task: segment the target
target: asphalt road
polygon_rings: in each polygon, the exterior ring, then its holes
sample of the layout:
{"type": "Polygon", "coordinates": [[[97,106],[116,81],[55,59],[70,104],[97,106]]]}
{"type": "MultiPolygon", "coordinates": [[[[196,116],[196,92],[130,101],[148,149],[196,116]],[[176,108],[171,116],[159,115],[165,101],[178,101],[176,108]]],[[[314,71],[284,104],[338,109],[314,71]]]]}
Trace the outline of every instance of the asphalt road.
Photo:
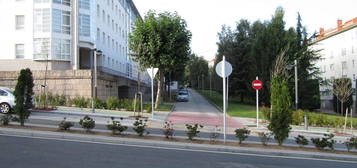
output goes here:
{"type": "MultiPolygon", "coordinates": [[[[188,88],[189,92],[189,102],[177,102],[175,105],[175,109],[169,115],[166,120],[174,123],[185,124],[198,124],[206,126],[218,126],[223,127],[223,114],[219,111],[201,95],[194,90],[188,88]]],[[[227,127],[238,128],[244,128],[243,124],[236,119],[232,117],[227,116],[226,121],[227,127]]]]}
{"type": "Polygon", "coordinates": [[[309,159],[277,157],[253,155],[212,152],[197,151],[191,150],[163,149],[165,148],[131,146],[82,142],[47,139],[42,139],[34,138],[6,136],[0,135],[0,159],[1,167],[24,168],[79,168],[83,167],[88,168],[112,168],[116,167],[131,168],[192,168],[196,167],[209,168],[299,168],[303,167],[324,168],[352,168],[357,167],[357,162],[351,162],[333,161],[309,159]]]}

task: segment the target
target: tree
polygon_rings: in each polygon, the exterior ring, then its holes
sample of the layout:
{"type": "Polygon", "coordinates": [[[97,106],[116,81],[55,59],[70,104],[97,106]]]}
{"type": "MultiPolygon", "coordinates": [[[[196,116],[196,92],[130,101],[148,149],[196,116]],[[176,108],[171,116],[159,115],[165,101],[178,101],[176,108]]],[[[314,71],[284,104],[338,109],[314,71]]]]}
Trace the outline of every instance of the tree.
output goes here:
{"type": "Polygon", "coordinates": [[[149,11],[143,20],[138,19],[135,23],[135,27],[133,31],[130,35],[129,46],[133,53],[132,52],[133,59],[139,63],[142,69],[152,67],[159,68],[158,79],[158,88],[155,109],[161,102],[161,96],[164,74],[170,72],[174,71],[177,67],[185,65],[186,62],[190,53],[190,48],[191,32],[187,28],[186,22],[176,13],[172,13],[166,12],[157,14],[153,11],[149,11]]]}
{"type": "MultiPolygon", "coordinates": [[[[186,79],[192,88],[201,88],[202,86],[202,76],[208,78],[208,73],[209,69],[208,68],[208,64],[206,60],[202,57],[198,57],[197,55],[194,54],[190,55],[190,57],[188,64],[187,62],[185,73],[186,79]]],[[[205,86],[207,86],[206,84],[205,86]]]]}
{"type": "MultiPolygon", "coordinates": [[[[343,104],[347,101],[348,101],[351,96],[353,91],[352,90],[352,84],[350,79],[348,78],[342,78],[338,79],[335,79],[333,83],[334,83],[334,86],[333,93],[341,103],[341,108],[342,114],[344,113],[344,109],[343,104]]],[[[347,119],[348,113],[346,109],[345,120],[344,129],[345,131],[347,123],[347,119]]]]}
{"type": "Polygon", "coordinates": [[[34,93],[33,90],[33,86],[34,86],[32,74],[31,70],[27,68],[28,69],[23,69],[20,71],[20,75],[18,77],[17,82],[14,93],[15,98],[15,102],[16,104],[14,108],[16,113],[18,116],[19,121],[21,124],[21,126],[25,126],[24,125],[25,120],[29,117],[30,113],[29,109],[33,107],[32,101],[32,97],[34,93]]]}
{"type": "Polygon", "coordinates": [[[286,49],[281,52],[277,58],[275,62],[274,70],[272,74],[271,97],[272,115],[271,121],[268,126],[268,128],[274,135],[274,137],[277,141],[280,146],[288,136],[291,129],[290,125],[292,121],[291,103],[291,99],[288,86],[288,80],[289,76],[286,68],[287,64],[286,49]]]}

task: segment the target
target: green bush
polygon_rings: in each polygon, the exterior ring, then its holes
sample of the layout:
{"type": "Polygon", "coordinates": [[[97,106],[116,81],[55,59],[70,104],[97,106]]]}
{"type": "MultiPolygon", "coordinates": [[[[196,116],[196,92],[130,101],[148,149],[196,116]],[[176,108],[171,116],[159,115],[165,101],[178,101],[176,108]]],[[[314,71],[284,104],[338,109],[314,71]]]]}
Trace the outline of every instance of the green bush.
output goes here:
{"type": "Polygon", "coordinates": [[[106,104],[107,109],[114,110],[115,110],[119,108],[119,100],[117,98],[109,97],[108,99],[107,97],[106,104]]]}
{"type": "Polygon", "coordinates": [[[272,134],[268,132],[259,132],[258,135],[263,145],[266,146],[268,141],[272,138],[271,137],[272,134]]]}
{"type": "Polygon", "coordinates": [[[351,137],[351,138],[345,141],[344,144],[345,144],[348,151],[348,152],[352,149],[354,148],[357,149],[357,137],[351,137]]]}
{"type": "Polygon", "coordinates": [[[119,102],[121,102],[120,105],[120,107],[126,109],[128,111],[133,111],[133,101],[128,99],[123,99],[119,102]]]}
{"type": "Polygon", "coordinates": [[[297,135],[299,136],[295,137],[295,142],[301,147],[306,146],[304,145],[308,145],[309,142],[308,139],[307,139],[303,136],[301,135],[297,135]]]}
{"type": "Polygon", "coordinates": [[[303,121],[304,123],[304,113],[305,113],[304,111],[299,109],[300,110],[294,111],[293,110],[292,117],[292,124],[296,125],[300,125],[303,121]]]}
{"type": "Polygon", "coordinates": [[[174,130],[173,125],[171,121],[167,122],[165,122],[163,129],[162,128],[163,133],[167,139],[172,138],[174,133],[174,130]]]}
{"type": "Polygon", "coordinates": [[[62,130],[70,130],[70,128],[74,126],[74,123],[66,121],[66,117],[64,117],[64,118],[59,124],[59,129],[62,130]]]}
{"type": "Polygon", "coordinates": [[[6,115],[2,115],[0,118],[0,121],[1,125],[7,126],[8,124],[9,126],[10,120],[11,122],[13,118],[12,115],[8,114],[4,114],[6,115]]]}
{"type": "Polygon", "coordinates": [[[151,113],[151,104],[144,104],[144,107],[143,108],[148,112],[146,113],[151,113]]]}
{"type": "Polygon", "coordinates": [[[133,129],[139,136],[143,136],[146,131],[146,135],[147,134],[149,134],[148,130],[147,132],[146,130],[147,124],[146,125],[147,121],[148,120],[141,120],[138,118],[136,118],[136,120],[133,124],[133,129]]]}
{"type": "Polygon", "coordinates": [[[106,103],[103,101],[97,98],[95,98],[94,101],[94,105],[96,109],[106,109],[107,107],[106,108],[106,103]]]}
{"type": "Polygon", "coordinates": [[[260,110],[262,113],[265,120],[270,121],[271,119],[271,109],[267,107],[264,106],[260,108],[260,110]]]}
{"type": "MultiPolygon", "coordinates": [[[[112,122],[112,123],[107,125],[107,129],[112,131],[112,133],[113,135],[118,133],[119,134],[123,134],[121,133],[128,129],[128,127],[126,126],[121,125],[121,122],[120,121],[116,121],[115,122],[114,117],[111,118],[112,122]]],[[[123,118],[120,118],[120,120],[123,120],[123,118]]]]}
{"type": "Polygon", "coordinates": [[[334,141],[333,139],[334,135],[332,134],[324,134],[324,137],[322,138],[311,138],[312,143],[314,144],[317,149],[322,150],[327,147],[328,147],[332,150],[334,150],[334,146],[336,143],[335,139],[334,141]]]}
{"type": "Polygon", "coordinates": [[[194,124],[195,125],[186,124],[187,131],[186,132],[187,135],[189,140],[193,140],[194,137],[199,136],[197,135],[201,132],[198,130],[200,128],[198,127],[203,128],[203,126],[202,125],[194,124]]]}
{"type": "Polygon", "coordinates": [[[239,141],[239,145],[240,144],[247,138],[248,138],[249,133],[250,135],[250,130],[248,130],[245,128],[241,129],[237,129],[235,130],[235,134],[239,141]]]}
{"type": "Polygon", "coordinates": [[[84,108],[88,107],[88,106],[90,103],[89,99],[87,99],[83,97],[76,96],[75,98],[71,99],[71,101],[75,106],[80,108],[84,108]]]}
{"type": "Polygon", "coordinates": [[[95,127],[95,121],[87,115],[83,118],[79,120],[81,121],[79,123],[82,127],[82,128],[86,129],[87,133],[88,132],[95,127]]]}

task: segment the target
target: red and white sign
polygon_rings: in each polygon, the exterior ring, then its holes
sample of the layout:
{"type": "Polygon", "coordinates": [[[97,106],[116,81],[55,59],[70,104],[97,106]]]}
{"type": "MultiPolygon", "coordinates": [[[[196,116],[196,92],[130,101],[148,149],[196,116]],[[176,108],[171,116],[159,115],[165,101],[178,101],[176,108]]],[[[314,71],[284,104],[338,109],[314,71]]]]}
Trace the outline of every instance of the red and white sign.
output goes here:
{"type": "Polygon", "coordinates": [[[263,85],[262,81],[258,80],[254,80],[252,83],[252,87],[257,90],[260,90],[263,86],[263,85]]]}

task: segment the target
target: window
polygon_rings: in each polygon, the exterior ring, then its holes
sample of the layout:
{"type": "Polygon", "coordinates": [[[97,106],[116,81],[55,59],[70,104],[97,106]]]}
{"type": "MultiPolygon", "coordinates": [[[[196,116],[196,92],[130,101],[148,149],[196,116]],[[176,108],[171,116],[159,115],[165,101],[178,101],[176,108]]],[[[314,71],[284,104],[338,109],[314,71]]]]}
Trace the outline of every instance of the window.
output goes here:
{"type": "Polygon", "coordinates": [[[330,70],[334,70],[334,64],[330,64],[330,70]]]}
{"type": "Polygon", "coordinates": [[[66,39],[53,39],[54,57],[53,59],[58,60],[70,60],[71,45],[71,41],[66,39]]]}
{"type": "Polygon", "coordinates": [[[107,23],[110,27],[110,16],[108,14],[107,19],[107,23]]]}
{"type": "Polygon", "coordinates": [[[34,32],[42,32],[40,33],[50,32],[50,24],[51,20],[50,15],[50,9],[48,8],[44,8],[40,9],[35,9],[34,12],[34,32]]]}
{"type": "Polygon", "coordinates": [[[97,4],[97,17],[100,18],[100,6],[101,5],[97,4]]]}
{"type": "Polygon", "coordinates": [[[48,0],[36,0],[33,2],[38,3],[48,3],[50,1],[48,0]]]}
{"type": "Polygon", "coordinates": [[[112,3],[111,2],[112,10],[114,10],[114,0],[111,1],[112,3]]]}
{"type": "Polygon", "coordinates": [[[97,36],[96,41],[99,42],[100,40],[100,30],[101,29],[97,28],[97,36]]]}
{"type": "Polygon", "coordinates": [[[105,39],[106,37],[104,32],[102,33],[103,41],[104,46],[105,44],[105,39]]]}
{"type": "Polygon", "coordinates": [[[112,41],[112,48],[114,51],[115,48],[114,47],[115,43],[113,38],[112,41]]]}
{"type": "Polygon", "coordinates": [[[0,89],[0,96],[8,96],[7,92],[4,91],[0,89]]]}
{"type": "Polygon", "coordinates": [[[79,19],[79,33],[82,37],[83,36],[89,37],[90,35],[90,16],[85,14],[80,14],[79,19]]]}
{"type": "Polygon", "coordinates": [[[53,31],[57,33],[70,34],[70,12],[68,11],[64,11],[56,9],[53,9],[52,21],[53,31]]]}
{"type": "Polygon", "coordinates": [[[115,28],[117,34],[118,32],[118,24],[116,22],[116,30],[115,28]]]}
{"type": "Polygon", "coordinates": [[[67,6],[71,6],[71,0],[53,0],[53,3],[62,4],[67,6]]]}
{"type": "Polygon", "coordinates": [[[352,46],[351,49],[351,53],[354,54],[354,46],[352,46]]]}
{"type": "Polygon", "coordinates": [[[103,9],[102,14],[102,20],[105,24],[105,11],[103,9]]]}
{"type": "Polygon", "coordinates": [[[84,9],[90,10],[90,0],[79,0],[79,8],[84,9]]]}
{"type": "Polygon", "coordinates": [[[45,59],[49,56],[49,52],[50,42],[49,38],[38,38],[34,39],[34,59],[45,59]]]}
{"type": "Polygon", "coordinates": [[[355,68],[355,60],[352,60],[352,67],[355,68]]]}
{"type": "Polygon", "coordinates": [[[110,47],[110,38],[109,34],[107,38],[108,40],[108,47],[110,47]]]}
{"type": "Polygon", "coordinates": [[[16,44],[15,47],[15,54],[17,59],[23,59],[24,57],[24,44],[16,44]]]}
{"type": "Polygon", "coordinates": [[[353,74],[353,80],[356,80],[356,76],[357,75],[353,74]]]}
{"type": "Polygon", "coordinates": [[[24,28],[25,19],[24,15],[16,15],[15,18],[16,30],[23,30],[24,28]]]}
{"type": "Polygon", "coordinates": [[[342,48],[341,52],[341,56],[346,56],[346,48],[342,48]]]}
{"type": "Polygon", "coordinates": [[[114,32],[114,20],[112,20],[112,29],[114,32]]]}
{"type": "Polygon", "coordinates": [[[342,63],[342,69],[346,70],[347,68],[347,63],[348,62],[344,61],[342,63]]]}

